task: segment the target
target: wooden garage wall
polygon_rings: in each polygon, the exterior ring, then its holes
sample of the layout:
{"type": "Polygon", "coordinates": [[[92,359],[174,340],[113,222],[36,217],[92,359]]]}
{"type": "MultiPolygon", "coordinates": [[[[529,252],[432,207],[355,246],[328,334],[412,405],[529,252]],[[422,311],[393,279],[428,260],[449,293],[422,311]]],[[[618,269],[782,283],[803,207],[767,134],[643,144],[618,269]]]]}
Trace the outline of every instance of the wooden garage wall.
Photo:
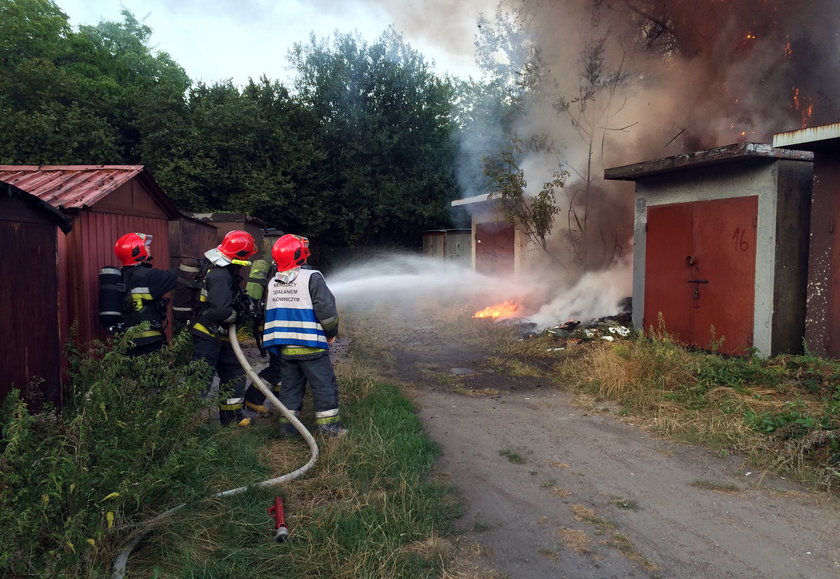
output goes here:
{"type": "Polygon", "coordinates": [[[3,249],[4,259],[0,260],[0,277],[3,289],[0,293],[0,333],[3,337],[3,346],[0,350],[0,400],[4,399],[12,388],[24,389],[32,381],[43,380],[30,395],[40,392],[42,399],[61,406],[62,344],[59,333],[57,257],[57,236],[65,236],[58,229],[55,222],[39,215],[32,205],[14,197],[5,201],[0,219],[0,245],[3,249]]]}

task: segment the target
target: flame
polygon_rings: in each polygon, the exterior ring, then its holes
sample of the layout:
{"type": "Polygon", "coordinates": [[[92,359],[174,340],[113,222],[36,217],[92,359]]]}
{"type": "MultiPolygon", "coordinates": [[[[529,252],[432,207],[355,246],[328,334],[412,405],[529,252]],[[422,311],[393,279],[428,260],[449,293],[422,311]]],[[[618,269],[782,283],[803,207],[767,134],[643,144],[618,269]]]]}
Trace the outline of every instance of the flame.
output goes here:
{"type": "Polygon", "coordinates": [[[519,311],[519,306],[515,301],[509,300],[502,303],[487,307],[473,314],[472,318],[490,318],[494,319],[511,317],[519,311]]]}
{"type": "Polygon", "coordinates": [[[813,115],[813,103],[804,103],[798,87],[794,87],[792,99],[792,103],[793,109],[800,112],[801,118],[801,127],[806,128],[809,124],[810,119],[813,115]]]}

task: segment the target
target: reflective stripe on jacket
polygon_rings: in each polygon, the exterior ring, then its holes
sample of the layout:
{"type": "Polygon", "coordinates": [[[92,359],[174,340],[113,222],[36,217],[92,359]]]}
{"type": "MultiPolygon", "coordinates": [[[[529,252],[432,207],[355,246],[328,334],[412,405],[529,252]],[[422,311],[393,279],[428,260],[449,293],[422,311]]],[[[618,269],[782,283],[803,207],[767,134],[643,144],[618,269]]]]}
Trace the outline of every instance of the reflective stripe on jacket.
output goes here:
{"type": "MultiPolygon", "coordinates": [[[[301,269],[294,281],[288,284],[282,283],[275,278],[268,285],[266,297],[266,313],[263,337],[263,344],[266,349],[285,346],[321,350],[328,350],[327,333],[316,315],[310,289],[310,279],[315,276],[323,277],[318,270],[301,269]]],[[[312,353],[311,349],[304,353],[312,353]]]]}
{"type": "Polygon", "coordinates": [[[151,329],[140,333],[134,339],[135,345],[141,345],[154,341],[164,339],[162,331],[166,317],[166,303],[163,299],[163,295],[174,289],[177,277],[176,269],[162,270],[154,268],[148,263],[142,263],[135,266],[126,266],[122,268],[123,275],[127,288],[127,297],[128,307],[124,314],[126,327],[133,327],[145,322],[150,322],[151,329]]]}
{"type": "Polygon", "coordinates": [[[239,290],[239,266],[230,265],[226,266],[213,266],[208,269],[203,279],[194,323],[190,327],[191,334],[206,338],[219,339],[223,341],[229,340],[226,333],[229,324],[236,319],[234,304],[236,294],[239,290]]]}

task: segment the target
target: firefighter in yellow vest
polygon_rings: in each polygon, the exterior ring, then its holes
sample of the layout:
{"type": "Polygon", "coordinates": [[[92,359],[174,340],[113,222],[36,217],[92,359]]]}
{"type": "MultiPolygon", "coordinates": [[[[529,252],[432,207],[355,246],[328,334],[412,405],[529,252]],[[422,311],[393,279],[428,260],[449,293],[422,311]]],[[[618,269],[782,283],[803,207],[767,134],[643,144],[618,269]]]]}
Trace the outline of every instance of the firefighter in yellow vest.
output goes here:
{"type": "MultiPolygon", "coordinates": [[[[338,334],[339,319],[334,297],[320,271],[303,267],[310,254],[308,239],[288,233],[277,240],[272,249],[272,256],[276,264],[277,273],[268,284],[265,298],[266,306],[263,345],[270,355],[270,370],[279,371],[280,390],[277,396],[286,408],[299,415],[307,385],[311,388],[317,433],[327,436],[344,436],[347,432],[340,420],[338,386],[330,358],[329,348],[338,334]]],[[[281,419],[280,437],[300,435],[286,419],[281,419]]],[[[272,384],[279,380],[269,371],[265,376],[272,384]]]]}
{"type": "Polygon", "coordinates": [[[220,424],[225,425],[235,423],[245,427],[248,423],[243,412],[243,395],[245,387],[245,372],[239,363],[230,343],[228,328],[238,317],[237,307],[242,301],[240,268],[252,264],[249,260],[257,251],[254,238],[246,231],[235,230],[226,234],[219,245],[205,253],[205,259],[210,262],[201,287],[199,301],[190,330],[193,340],[193,360],[203,360],[214,369],[219,378],[220,386],[228,395],[220,398],[219,411],[220,424]]]}

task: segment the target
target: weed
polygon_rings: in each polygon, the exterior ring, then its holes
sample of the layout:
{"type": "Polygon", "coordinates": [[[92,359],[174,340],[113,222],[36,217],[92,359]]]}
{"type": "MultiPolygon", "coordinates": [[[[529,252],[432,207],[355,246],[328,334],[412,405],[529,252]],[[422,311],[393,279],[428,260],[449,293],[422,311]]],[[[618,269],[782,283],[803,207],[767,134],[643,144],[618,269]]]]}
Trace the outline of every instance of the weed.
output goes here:
{"type": "MultiPolygon", "coordinates": [[[[419,577],[437,575],[451,556],[444,539],[451,531],[451,521],[461,513],[460,499],[452,487],[427,477],[440,448],[425,437],[412,404],[393,385],[382,383],[357,361],[335,365],[342,390],[342,413],[352,433],[348,438],[321,441],[319,461],[306,477],[275,488],[254,488],[234,496],[207,499],[218,492],[272,478],[305,463],[309,453],[305,443],[273,440],[274,422],[261,421],[247,429],[224,429],[207,421],[210,403],[200,397],[210,370],[205,365],[189,363],[189,337],[186,333],[165,350],[141,359],[124,357],[125,343],[97,345],[94,350],[73,360],[73,394],[64,413],[31,415],[15,394],[8,397],[0,422],[0,502],[18,507],[0,512],[0,576],[102,576],[132,533],[152,529],[129,560],[129,574],[154,577],[241,576],[419,577]],[[283,497],[292,540],[281,545],[272,540],[273,522],[265,512],[277,494],[283,497]],[[176,515],[151,522],[158,513],[185,503],[176,515]]],[[[311,408],[304,406],[304,421],[311,420],[311,408]]]]}
{"type": "Polygon", "coordinates": [[[510,450],[505,449],[498,452],[500,455],[506,457],[511,463],[518,464],[524,464],[527,460],[519,454],[515,452],[510,450]]]}
{"type": "Polygon", "coordinates": [[[610,503],[619,508],[627,510],[631,510],[635,511],[639,509],[639,505],[635,500],[618,497],[613,497],[610,501],[610,503]]]}
{"type": "Polygon", "coordinates": [[[199,396],[209,374],[206,365],[175,365],[191,342],[188,334],[179,335],[168,347],[142,358],[125,357],[131,336],[131,331],[111,343],[93,343],[88,353],[71,357],[71,387],[64,413],[44,412],[33,416],[14,391],[7,397],[0,419],[3,434],[0,451],[0,503],[18,507],[0,511],[0,569],[10,574],[79,576],[101,574],[120,545],[153,514],[206,493],[202,466],[219,452],[211,432],[205,427],[202,412],[206,404],[199,396]]]}

